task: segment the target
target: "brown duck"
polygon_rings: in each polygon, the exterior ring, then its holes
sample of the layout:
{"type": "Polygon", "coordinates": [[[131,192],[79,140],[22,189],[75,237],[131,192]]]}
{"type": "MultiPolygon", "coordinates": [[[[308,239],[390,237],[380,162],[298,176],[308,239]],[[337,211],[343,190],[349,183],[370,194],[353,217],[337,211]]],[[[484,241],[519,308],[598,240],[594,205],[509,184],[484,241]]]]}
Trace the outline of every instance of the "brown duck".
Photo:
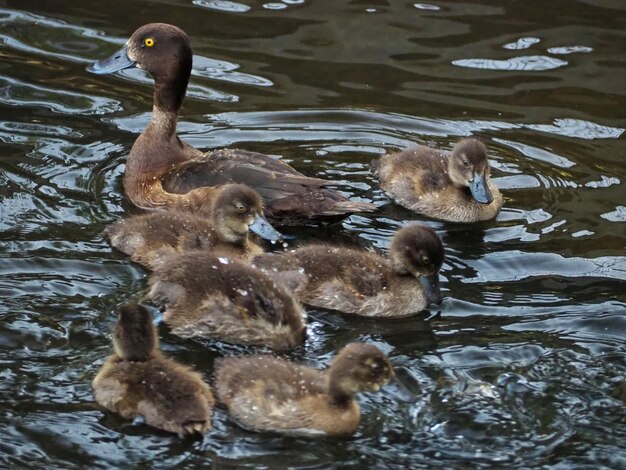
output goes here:
{"type": "Polygon", "coordinates": [[[165,357],[158,349],[158,338],[149,313],[144,307],[137,305],[127,305],[121,308],[113,339],[115,353],[108,358],[92,382],[95,399],[100,405],[128,419],[142,418],[150,426],[183,436],[200,435],[209,430],[214,399],[209,386],[204,382],[199,374],[169,358],[165,357]]]}
{"type": "Polygon", "coordinates": [[[254,258],[253,265],[261,269],[270,276],[285,283],[303,303],[323,308],[370,317],[403,317],[415,314],[426,308],[429,304],[442,302],[438,276],[444,257],[443,245],[438,235],[430,228],[420,225],[411,225],[398,230],[391,240],[388,260],[376,253],[362,249],[354,249],[324,244],[314,244],[283,253],[262,255],[254,258]]]}
{"type": "Polygon", "coordinates": [[[340,351],[327,369],[322,371],[268,355],[219,359],[216,366],[215,385],[218,401],[225,406],[234,420],[246,429],[257,431],[272,431],[297,434],[312,435],[346,436],[355,433],[360,421],[360,408],[354,396],[360,392],[377,391],[394,376],[393,368],[386,356],[375,346],[362,343],[350,343],[340,351]]]}
{"type": "Polygon", "coordinates": [[[180,140],[176,132],[177,119],[186,91],[192,67],[192,50],[188,36],[178,27],[162,23],[146,24],[136,30],[123,48],[109,58],[91,65],[87,70],[99,74],[107,74],[131,67],[138,67],[149,72],[155,81],[152,117],[144,132],[138,137],[129,154],[124,177],[124,188],[129,199],[137,206],[150,209],[171,206],[208,187],[232,182],[248,184],[264,197],[266,215],[285,224],[295,224],[321,217],[335,217],[354,212],[373,211],[377,208],[373,204],[349,201],[341,192],[324,187],[332,182],[328,180],[306,177],[285,163],[263,154],[237,149],[218,150],[205,154],[180,140]]]}
{"type": "Polygon", "coordinates": [[[131,257],[132,261],[154,270],[167,256],[196,249],[201,249],[218,251],[226,256],[247,259],[263,253],[263,248],[249,238],[249,230],[271,241],[280,240],[281,234],[275,230],[263,216],[262,199],[255,191],[245,185],[228,184],[215,188],[209,188],[202,194],[196,194],[194,200],[189,202],[187,207],[176,207],[163,211],[159,211],[132,217],[118,221],[108,226],[105,232],[113,246],[131,257]]]}
{"type": "Polygon", "coordinates": [[[279,350],[292,348],[302,343],[305,335],[305,314],[301,306],[287,290],[260,271],[235,259],[202,251],[193,251],[180,255],[166,258],[150,276],[147,299],[164,309],[164,322],[170,326],[172,333],[184,338],[197,337],[211,338],[230,343],[263,346],[279,350]]]}
{"type": "Polygon", "coordinates": [[[451,154],[424,146],[420,146],[397,153],[386,154],[379,161],[374,163],[376,175],[379,179],[381,188],[397,203],[409,209],[432,218],[446,221],[467,223],[491,219],[495,217],[503,204],[503,197],[490,179],[490,169],[485,146],[476,139],[465,139],[456,144],[451,154]]]}

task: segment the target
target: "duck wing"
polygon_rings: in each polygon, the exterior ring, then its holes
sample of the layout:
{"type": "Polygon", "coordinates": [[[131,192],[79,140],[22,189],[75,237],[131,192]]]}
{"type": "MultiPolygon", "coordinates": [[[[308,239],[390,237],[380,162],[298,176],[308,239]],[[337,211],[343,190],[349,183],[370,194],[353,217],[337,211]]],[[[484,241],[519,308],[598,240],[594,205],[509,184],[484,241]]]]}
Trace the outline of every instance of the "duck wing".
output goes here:
{"type": "Polygon", "coordinates": [[[297,223],[318,217],[341,216],[353,212],[370,212],[376,209],[375,204],[350,201],[339,191],[325,187],[330,181],[318,178],[307,177],[280,160],[259,153],[242,150],[222,149],[207,154],[204,158],[186,163],[167,174],[161,179],[164,190],[173,193],[184,194],[196,188],[231,183],[245,184],[253,188],[264,198],[267,216],[285,223],[297,223]]]}
{"type": "Polygon", "coordinates": [[[327,185],[329,181],[322,179],[306,177],[284,162],[259,153],[242,150],[223,149],[206,154],[204,158],[186,163],[163,177],[162,182],[164,189],[169,192],[181,194],[202,186],[215,186],[228,183],[235,183],[246,184],[255,189],[266,199],[270,200],[286,197],[293,191],[292,185],[296,185],[317,188],[327,185]]]}

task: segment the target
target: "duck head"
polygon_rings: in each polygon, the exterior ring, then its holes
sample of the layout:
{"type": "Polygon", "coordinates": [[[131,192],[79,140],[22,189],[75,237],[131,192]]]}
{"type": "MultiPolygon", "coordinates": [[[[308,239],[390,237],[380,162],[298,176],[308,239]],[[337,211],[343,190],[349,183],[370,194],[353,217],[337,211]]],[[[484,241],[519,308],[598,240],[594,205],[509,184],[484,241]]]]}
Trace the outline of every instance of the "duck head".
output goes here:
{"type": "Polygon", "coordinates": [[[355,394],[360,392],[377,391],[384,385],[388,383],[394,375],[393,368],[386,355],[375,346],[363,343],[350,343],[339,352],[332,362],[328,370],[329,378],[329,388],[331,395],[337,398],[350,398],[355,394]]]}
{"type": "Polygon", "coordinates": [[[137,67],[147,71],[153,76],[156,85],[155,96],[160,97],[155,105],[166,111],[176,111],[180,108],[186,89],[191,71],[193,55],[189,39],[183,30],[175,26],[163,23],[151,23],[138,28],[123,47],[109,58],[97,62],[89,66],[86,70],[98,74],[107,74],[133,67],[137,67]]]}
{"type": "Polygon", "coordinates": [[[140,305],[134,304],[129,304],[124,306],[120,310],[118,320],[114,330],[114,335],[113,342],[115,351],[118,356],[125,360],[132,361],[145,361],[152,357],[156,351],[158,346],[158,339],[155,328],[152,321],[152,317],[146,308],[140,305]]]}
{"type": "Polygon", "coordinates": [[[490,174],[490,169],[485,146],[476,139],[464,139],[455,146],[448,164],[448,171],[451,179],[456,186],[461,187],[468,187],[473,198],[478,202],[482,204],[490,204],[493,200],[493,196],[488,186],[488,181],[490,174]]]}
{"type": "Polygon", "coordinates": [[[442,241],[435,231],[428,227],[416,224],[405,227],[397,231],[391,242],[389,256],[394,272],[400,275],[413,275],[419,280],[430,303],[440,304],[442,300],[439,283],[439,271],[442,265],[444,257],[444,251],[442,241]]]}
{"type": "Polygon", "coordinates": [[[213,212],[216,226],[225,239],[233,243],[239,243],[246,239],[249,230],[265,239],[272,241],[278,241],[283,239],[283,235],[271,225],[263,215],[262,197],[255,191],[246,185],[236,184],[225,185],[213,204],[213,212]]]}

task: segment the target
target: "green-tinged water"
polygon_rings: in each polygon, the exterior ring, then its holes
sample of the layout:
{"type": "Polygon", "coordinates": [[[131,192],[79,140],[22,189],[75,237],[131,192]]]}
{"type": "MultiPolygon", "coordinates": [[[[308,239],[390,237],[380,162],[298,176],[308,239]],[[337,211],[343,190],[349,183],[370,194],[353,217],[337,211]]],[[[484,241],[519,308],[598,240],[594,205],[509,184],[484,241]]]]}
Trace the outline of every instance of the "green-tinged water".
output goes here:
{"type": "MultiPolygon", "coordinates": [[[[626,464],[626,148],[624,139],[626,98],[626,4],[621,0],[477,0],[436,2],[287,0],[281,2],[201,0],[0,0],[0,455],[1,468],[179,467],[432,468],[624,468],[626,464]],[[328,226],[286,229],[300,241],[318,239],[385,250],[396,228],[419,219],[439,231],[447,250],[441,278],[445,299],[441,306],[410,320],[377,322],[311,309],[308,341],[289,356],[321,367],[348,341],[361,340],[380,346],[409,377],[420,398],[413,404],[401,403],[387,393],[361,395],[362,425],[352,439],[303,439],[243,431],[219,408],[205,440],[188,442],[104,412],[94,405],[89,383],[110,350],[110,333],[119,305],[141,298],[147,273],[110,247],[101,233],[106,224],[136,211],[124,197],[121,184],[126,153],[148,120],[152,96],[151,80],[139,69],[112,76],[91,76],[84,66],[113,53],[141,23],[168,21],[188,31],[195,49],[194,69],[179,128],[182,138],[201,149],[237,147],[281,156],[304,174],[335,180],[341,190],[381,206],[377,214],[351,217],[328,226]],[[419,143],[450,148],[460,137],[479,136],[489,147],[494,177],[506,200],[497,220],[469,226],[432,222],[389,203],[369,172],[369,162],[384,152],[419,143]]],[[[161,330],[161,348],[178,359],[194,366],[210,380],[215,357],[245,352],[243,348],[178,339],[161,330]]]]}

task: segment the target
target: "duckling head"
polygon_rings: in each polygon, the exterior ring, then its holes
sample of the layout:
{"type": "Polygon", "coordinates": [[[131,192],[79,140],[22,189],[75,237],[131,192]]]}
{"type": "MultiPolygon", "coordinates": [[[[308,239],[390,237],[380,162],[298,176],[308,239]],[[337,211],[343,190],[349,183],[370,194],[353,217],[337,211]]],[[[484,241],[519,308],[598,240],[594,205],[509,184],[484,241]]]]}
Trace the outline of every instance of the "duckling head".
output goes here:
{"type": "Polygon", "coordinates": [[[396,232],[391,242],[389,256],[393,271],[400,275],[412,275],[419,280],[430,303],[440,304],[442,300],[439,282],[439,272],[444,259],[444,250],[442,241],[435,231],[426,226],[416,224],[404,227],[396,232]]]}
{"type": "MultiPolygon", "coordinates": [[[[177,111],[182,101],[181,92],[183,97],[191,71],[193,56],[192,50],[188,36],[183,30],[173,25],[162,23],[151,23],[142,26],[135,31],[127,42],[124,47],[108,58],[95,63],[88,67],[89,72],[100,74],[106,74],[133,67],[137,67],[147,71],[154,77],[158,89],[161,84],[174,85],[176,98],[163,96],[162,103],[156,102],[157,106],[168,110],[177,111]]],[[[159,96],[159,92],[154,95],[159,96]]]]}
{"type": "Polygon", "coordinates": [[[157,334],[152,322],[152,317],[146,308],[140,305],[134,304],[128,304],[121,308],[119,314],[118,321],[114,330],[114,335],[113,342],[115,351],[118,356],[125,360],[132,361],[144,361],[150,358],[156,352],[158,345],[158,339],[157,334]]]}
{"type": "Polygon", "coordinates": [[[329,369],[329,392],[336,398],[349,398],[358,392],[378,391],[383,385],[387,384],[394,375],[393,368],[386,355],[375,346],[363,343],[350,343],[341,350],[333,360],[329,369]]]}
{"type": "Polygon", "coordinates": [[[451,180],[456,186],[469,188],[472,196],[476,201],[482,204],[490,204],[493,200],[493,196],[488,186],[488,179],[490,175],[490,169],[488,160],[486,147],[479,141],[475,139],[462,139],[454,148],[448,164],[448,170],[451,180]]]}
{"type": "Polygon", "coordinates": [[[260,195],[248,186],[240,184],[230,184],[225,186],[216,199],[213,208],[215,224],[223,238],[232,243],[243,243],[247,238],[248,232],[252,231],[263,238],[273,241],[282,240],[282,235],[263,217],[263,201],[260,195]]]}

